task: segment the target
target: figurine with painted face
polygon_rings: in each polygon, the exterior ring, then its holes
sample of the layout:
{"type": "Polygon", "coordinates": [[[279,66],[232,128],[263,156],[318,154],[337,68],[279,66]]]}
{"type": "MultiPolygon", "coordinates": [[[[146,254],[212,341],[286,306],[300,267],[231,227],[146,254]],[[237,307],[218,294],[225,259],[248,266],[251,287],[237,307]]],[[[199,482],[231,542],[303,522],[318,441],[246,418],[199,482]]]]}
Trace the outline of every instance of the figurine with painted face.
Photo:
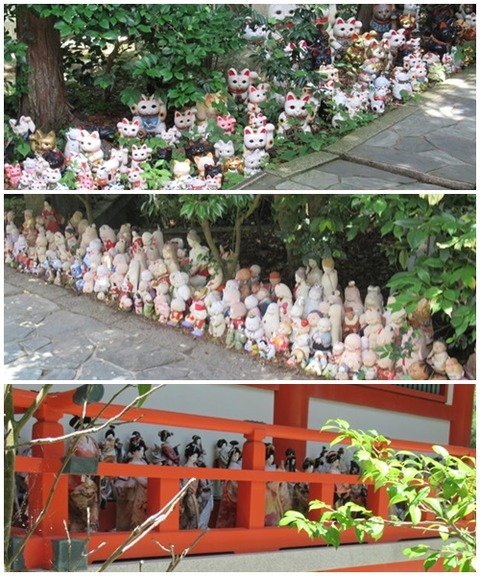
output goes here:
{"type": "MultiPolygon", "coordinates": [[[[118,477],[114,484],[114,489],[117,501],[116,531],[131,531],[145,521],[147,514],[147,487],[148,481],[147,477],[134,476],[130,477],[118,477]]],[[[132,457],[128,464],[135,465],[146,465],[144,446],[139,444],[134,447],[131,453],[132,457]]]]}
{"type": "Polygon", "coordinates": [[[141,124],[140,134],[149,135],[161,134],[166,131],[165,118],[166,120],[167,111],[166,106],[163,101],[154,95],[146,96],[142,94],[139,102],[131,106],[131,110],[134,115],[133,122],[139,120],[141,124]]]}
{"type": "Polygon", "coordinates": [[[234,68],[230,68],[228,71],[228,75],[227,80],[228,90],[235,100],[241,103],[246,103],[248,99],[249,91],[251,85],[252,73],[249,69],[245,69],[239,72],[234,68]]]}
{"type": "Polygon", "coordinates": [[[311,132],[311,128],[309,122],[310,113],[307,106],[311,102],[311,98],[309,95],[298,97],[292,92],[288,92],[285,102],[284,110],[279,117],[279,122],[277,130],[278,134],[283,135],[293,128],[299,129],[304,132],[311,132]]]}
{"type": "Polygon", "coordinates": [[[373,16],[370,25],[370,29],[375,32],[380,36],[394,28],[396,28],[396,23],[395,8],[393,4],[373,4],[373,16]]]}
{"type": "MultiPolygon", "coordinates": [[[[91,475],[87,475],[69,474],[68,480],[69,522],[69,530],[72,532],[85,532],[89,529],[94,532],[98,530],[99,514],[99,504],[98,487],[91,475]]],[[[71,444],[69,450],[73,451],[73,456],[94,460],[98,460],[100,453],[99,447],[93,437],[89,434],[83,434],[78,442],[71,444]]],[[[91,421],[90,417],[84,417],[74,416],[70,421],[70,426],[77,431],[87,429],[91,421]]]]}

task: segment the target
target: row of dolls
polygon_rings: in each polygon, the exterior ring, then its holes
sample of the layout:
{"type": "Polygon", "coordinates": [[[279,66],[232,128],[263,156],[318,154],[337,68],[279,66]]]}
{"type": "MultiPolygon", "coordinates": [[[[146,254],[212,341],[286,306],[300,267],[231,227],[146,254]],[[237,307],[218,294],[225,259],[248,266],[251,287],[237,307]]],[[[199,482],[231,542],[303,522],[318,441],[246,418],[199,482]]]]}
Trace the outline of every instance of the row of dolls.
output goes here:
{"type": "MultiPolygon", "coordinates": [[[[69,475],[69,528],[71,532],[96,531],[99,527],[99,514],[109,501],[114,501],[116,510],[116,529],[122,531],[131,530],[140,525],[147,519],[148,478],[139,476],[100,477],[85,475],[69,475]]],[[[238,482],[234,480],[219,480],[197,479],[190,483],[180,502],[180,529],[204,529],[210,527],[222,528],[235,527],[236,522],[238,495],[238,482]]],[[[146,465],[150,463],[146,457],[147,447],[139,432],[135,431],[130,438],[127,451],[123,455],[113,427],[106,432],[104,441],[98,444],[90,434],[83,435],[74,447],[74,455],[86,458],[99,458],[104,462],[116,462],[120,459],[133,465],[146,465]]],[[[276,526],[286,510],[292,509],[307,513],[309,489],[306,482],[283,482],[273,481],[266,483],[265,500],[265,526],[276,526]]],[[[302,471],[311,473],[316,472],[341,473],[345,471],[345,457],[342,447],[337,451],[328,451],[324,448],[317,459],[306,458],[302,464],[302,471]]],[[[214,467],[226,469],[242,469],[242,451],[237,441],[228,442],[221,438],[216,444],[214,467]]],[[[179,446],[171,447],[169,440],[173,434],[166,429],[158,433],[162,440],[161,446],[155,446],[150,454],[164,454],[163,462],[156,456],[150,459],[151,463],[173,466],[180,466],[179,446]]],[[[200,436],[194,435],[184,449],[181,464],[185,468],[205,467],[204,452],[200,436]]],[[[335,504],[344,503],[350,499],[362,503],[366,500],[363,486],[335,483],[335,504]]],[[[271,444],[265,444],[265,470],[277,471],[275,447],[271,444]]],[[[296,460],[294,451],[290,448],[286,453],[286,459],[279,469],[296,471],[296,460]]],[[[69,424],[77,431],[90,423],[90,419],[74,417],[69,424]]],[[[353,461],[350,466],[349,473],[358,475],[360,470],[353,461]]],[[[193,471],[189,478],[181,481],[181,488],[196,475],[193,471]]]]}
{"type": "Polygon", "coordinates": [[[188,233],[186,245],[181,237],[165,243],[161,230],[139,234],[127,223],[116,233],[108,226],[102,225],[98,229],[75,215],[62,233],[51,206],[47,205],[38,220],[28,212],[21,230],[15,225],[12,214],[6,214],[6,262],[30,273],[45,277],[52,283],[69,286],[80,292],[94,294],[98,299],[166,325],[186,327],[198,338],[208,332],[211,337],[224,341],[226,347],[238,349],[268,360],[275,358],[293,367],[301,367],[311,374],[328,379],[390,380],[407,376],[416,379],[426,379],[432,376],[455,379],[463,378],[463,368],[456,359],[450,357],[444,342],[434,341],[429,301],[422,299],[413,313],[408,316],[404,308],[391,313],[392,297],[385,308],[380,287],[370,286],[364,299],[353,280],[341,291],[333,258],[324,258],[320,264],[312,258],[296,271],[294,289],[290,288],[276,271],[271,271],[267,282],[261,280],[262,270],[257,264],[238,269],[233,279],[225,280],[221,270],[212,262],[210,252],[193,229],[188,233]],[[399,361],[377,351],[390,348],[402,349],[399,361]]]}

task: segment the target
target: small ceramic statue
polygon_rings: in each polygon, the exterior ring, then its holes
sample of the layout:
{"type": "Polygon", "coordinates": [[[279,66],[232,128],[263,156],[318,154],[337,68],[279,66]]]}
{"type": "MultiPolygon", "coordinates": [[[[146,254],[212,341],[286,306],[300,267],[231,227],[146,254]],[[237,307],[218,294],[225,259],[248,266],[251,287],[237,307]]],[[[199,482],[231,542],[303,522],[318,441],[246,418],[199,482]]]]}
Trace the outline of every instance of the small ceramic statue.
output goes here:
{"type": "MultiPolygon", "coordinates": [[[[292,509],[293,509],[305,515],[308,513],[309,505],[309,484],[306,482],[298,482],[294,484],[292,494],[292,509]]],[[[315,463],[313,459],[306,457],[302,463],[302,472],[311,474],[314,470],[315,463]]]]}
{"type": "MultiPolygon", "coordinates": [[[[80,475],[69,474],[68,478],[69,524],[69,532],[86,532],[88,529],[94,532],[98,530],[99,514],[99,500],[98,487],[92,476],[84,474],[80,475]]],[[[84,434],[76,444],[71,443],[69,449],[73,451],[73,456],[95,460],[99,458],[99,448],[96,442],[92,436],[88,434],[84,434]]],[[[92,420],[88,417],[82,417],[74,416],[70,421],[70,426],[77,431],[86,429],[92,420]]]]}
{"type": "Polygon", "coordinates": [[[227,82],[228,86],[228,90],[235,100],[241,103],[247,103],[249,91],[251,84],[252,75],[255,75],[249,69],[245,69],[240,72],[233,68],[229,68],[228,73],[227,82]]]}
{"type": "Polygon", "coordinates": [[[158,98],[154,95],[148,96],[142,95],[139,102],[131,107],[131,111],[135,115],[132,121],[139,120],[143,131],[143,135],[151,135],[162,134],[166,129],[165,121],[167,113],[166,106],[161,99],[158,98]]]}
{"type": "Polygon", "coordinates": [[[196,288],[203,287],[207,283],[208,277],[208,268],[210,253],[209,249],[201,244],[199,234],[194,230],[190,230],[187,236],[187,241],[190,248],[188,259],[189,272],[189,283],[196,288]]]}
{"type": "Polygon", "coordinates": [[[49,200],[45,200],[43,208],[41,214],[44,219],[44,226],[46,231],[56,232],[60,231],[60,224],[62,223],[62,219],[51,205],[49,200]]]}
{"type": "Polygon", "coordinates": [[[311,287],[316,284],[321,286],[321,282],[323,274],[322,270],[319,267],[317,261],[313,258],[308,259],[308,265],[306,269],[306,278],[307,284],[311,287]]]}
{"type": "Polygon", "coordinates": [[[284,135],[293,129],[298,129],[304,132],[311,132],[311,128],[310,123],[312,122],[313,118],[307,106],[312,103],[310,95],[305,95],[301,97],[296,96],[293,92],[289,92],[286,97],[284,108],[284,112],[281,113],[279,117],[279,123],[277,129],[278,135],[284,135]]]}
{"type": "Polygon", "coordinates": [[[373,16],[370,25],[370,29],[375,32],[381,37],[385,32],[389,32],[392,28],[396,28],[396,23],[395,8],[393,4],[373,4],[373,16]]]}
{"type": "Polygon", "coordinates": [[[322,263],[323,275],[320,284],[323,289],[323,295],[324,299],[328,299],[332,295],[334,294],[337,289],[338,285],[338,274],[334,267],[334,262],[332,258],[323,258],[322,263]]]}

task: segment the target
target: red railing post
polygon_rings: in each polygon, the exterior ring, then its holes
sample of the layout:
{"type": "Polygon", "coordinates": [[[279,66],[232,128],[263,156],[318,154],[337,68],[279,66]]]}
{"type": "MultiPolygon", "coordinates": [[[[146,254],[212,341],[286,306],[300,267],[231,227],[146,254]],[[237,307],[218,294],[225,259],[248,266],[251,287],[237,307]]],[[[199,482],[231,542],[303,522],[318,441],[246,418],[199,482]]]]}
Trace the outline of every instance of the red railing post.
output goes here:
{"type": "MultiPolygon", "coordinates": [[[[318,500],[323,502],[328,505],[333,506],[334,496],[334,486],[333,477],[331,482],[327,483],[323,482],[319,483],[309,483],[309,501],[318,500]]],[[[321,509],[308,512],[307,517],[313,521],[317,521],[320,517],[322,513],[321,509]]],[[[311,476],[317,479],[320,475],[315,473],[311,476]]],[[[322,475],[327,477],[326,473],[325,475],[322,475]]]]}
{"type": "MultiPolygon", "coordinates": [[[[178,479],[162,478],[149,478],[148,483],[148,496],[147,515],[150,516],[160,511],[180,490],[180,483],[178,479]]],[[[158,531],[163,532],[179,531],[179,505],[177,505],[171,513],[158,527],[158,531]]]]}
{"type": "MultiPolygon", "coordinates": [[[[64,520],[68,522],[68,476],[64,475],[58,482],[53,499],[44,518],[39,524],[35,532],[39,535],[46,536],[65,536],[64,520]]],[[[39,514],[45,510],[57,475],[56,471],[44,472],[37,474],[29,474],[28,481],[29,485],[28,506],[30,520],[31,524],[38,518],[39,514]]],[[[46,402],[35,414],[36,421],[32,428],[32,439],[47,438],[56,438],[64,435],[64,430],[59,421],[63,414],[48,407],[46,402]]],[[[44,470],[47,466],[49,470],[60,469],[62,459],[65,454],[64,442],[61,441],[32,447],[32,456],[43,458],[44,470]]]]}
{"type": "Polygon", "coordinates": [[[367,504],[366,508],[372,511],[374,515],[379,516],[385,519],[388,519],[390,515],[389,504],[389,500],[386,488],[380,488],[375,491],[373,485],[369,485],[367,495],[367,504]]]}
{"type": "MultiPolygon", "coordinates": [[[[265,508],[266,486],[264,481],[255,482],[255,481],[244,482],[240,481],[238,489],[237,520],[237,527],[248,528],[257,528],[264,527],[265,517],[265,508]]],[[[260,470],[265,470],[265,445],[263,441],[265,437],[265,429],[260,427],[254,429],[251,434],[245,435],[246,441],[243,447],[243,453],[242,457],[243,465],[243,469],[260,470]]]]}

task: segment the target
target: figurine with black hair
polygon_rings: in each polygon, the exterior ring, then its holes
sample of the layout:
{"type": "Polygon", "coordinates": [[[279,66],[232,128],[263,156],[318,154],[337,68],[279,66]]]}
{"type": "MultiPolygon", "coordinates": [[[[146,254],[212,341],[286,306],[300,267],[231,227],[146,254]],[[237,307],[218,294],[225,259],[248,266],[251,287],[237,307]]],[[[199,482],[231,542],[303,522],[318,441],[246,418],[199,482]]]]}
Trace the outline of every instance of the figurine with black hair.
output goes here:
{"type": "MultiPolygon", "coordinates": [[[[265,526],[278,526],[279,521],[283,516],[284,512],[291,507],[291,502],[289,493],[287,483],[279,481],[266,482],[265,509],[265,526]]],[[[278,469],[275,463],[275,446],[269,442],[265,447],[265,470],[274,471],[278,469]]]]}
{"type": "MultiPolygon", "coordinates": [[[[217,528],[236,527],[236,517],[238,494],[238,480],[225,480],[223,488],[223,492],[216,523],[217,528]]],[[[230,442],[231,447],[229,451],[229,455],[227,465],[227,469],[237,470],[241,469],[242,452],[238,445],[237,441],[230,442]]]]}
{"type": "MultiPolygon", "coordinates": [[[[147,489],[148,481],[147,477],[133,476],[131,477],[118,477],[114,483],[114,493],[116,496],[117,502],[116,531],[130,531],[144,522],[146,518],[147,510],[147,489]]],[[[131,458],[128,464],[137,465],[147,465],[144,450],[144,446],[140,442],[132,447],[131,458]]]]}
{"type": "MultiPolygon", "coordinates": [[[[98,486],[93,477],[88,474],[70,474],[68,478],[69,522],[69,532],[85,532],[88,530],[94,532],[98,530],[99,517],[99,491],[98,486]]],[[[72,458],[79,457],[85,459],[98,460],[100,453],[99,448],[94,438],[89,434],[84,434],[79,438],[73,438],[70,442],[68,446],[67,454],[72,454],[72,458]]],[[[91,422],[91,418],[75,416],[70,421],[70,425],[75,431],[86,430],[91,422]]]]}
{"type": "Polygon", "coordinates": [[[180,458],[178,450],[178,446],[172,447],[168,439],[173,436],[173,432],[163,429],[158,434],[162,443],[161,445],[162,465],[169,466],[179,466],[180,462],[180,458]]]}
{"type": "MultiPolygon", "coordinates": [[[[200,513],[198,500],[197,499],[197,494],[199,487],[199,480],[195,479],[188,487],[182,499],[180,506],[180,529],[197,529],[198,527],[200,513]]],[[[192,442],[186,446],[184,454],[185,460],[184,468],[193,468],[197,467],[198,459],[201,453],[200,449],[192,442]]],[[[183,479],[181,483],[183,488],[189,479],[183,479]]],[[[194,476],[193,471],[191,476],[194,476]]]]}
{"type": "MultiPolygon", "coordinates": [[[[300,512],[305,515],[307,514],[309,506],[309,484],[306,482],[296,482],[293,488],[292,503],[292,509],[300,512]]],[[[304,459],[302,466],[302,472],[307,473],[313,473],[314,469],[314,460],[308,457],[304,459]]]]}
{"type": "Polygon", "coordinates": [[[130,437],[126,455],[124,461],[124,462],[129,463],[133,458],[133,454],[137,451],[138,447],[143,448],[143,456],[145,463],[149,463],[148,462],[145,456],[145,451],[148,449],[139,431],[134,431],[130,437]]]}

